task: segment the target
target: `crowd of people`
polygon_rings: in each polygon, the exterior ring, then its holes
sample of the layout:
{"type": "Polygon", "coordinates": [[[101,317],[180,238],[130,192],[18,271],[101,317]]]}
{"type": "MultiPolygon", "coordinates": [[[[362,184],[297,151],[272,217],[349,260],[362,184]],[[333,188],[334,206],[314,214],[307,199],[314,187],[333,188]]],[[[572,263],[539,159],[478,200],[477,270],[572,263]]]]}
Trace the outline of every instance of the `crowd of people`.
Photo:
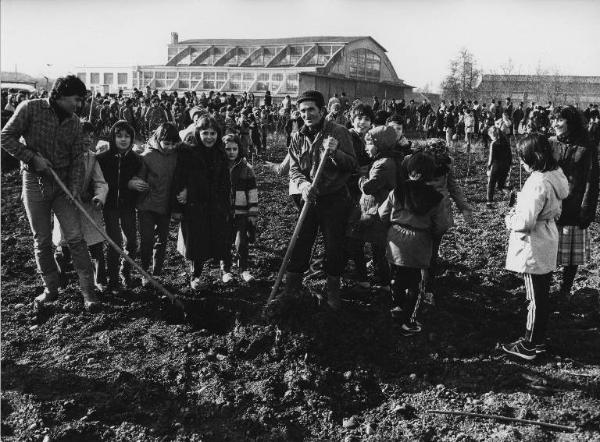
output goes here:
{"type": "MultiPolygon", "coordinates": [[[[391,295],[393,306],[390,313],[401,334],[408,337],[421,333],[420,303],[435,303],[431,288],[443,235],[454,225],[452,199],[469,225],[473,211],[453,173],[452,146],[463,137],[468,153],[478,136],[489,151],[487,196],[491,209],[495,189],[503,187],[515,153],[528,176],[505,222],[510,232],[506,268],[523,275],[529,306],[525,337],[502,347],[508,353],[530,360],[546,350],[546,331],[550,308],[550,282],[557,265],[563,266],[561,294],[569,297],[578,268],[590,259],[589,225],[595,219],[598,200],[598,108],[592,106],[585,116],[572,106],[545,108],[492,100],[490,107],[477,102],[443,103],[434,111],[431,105],[373,100],[373,105],[335,95],[327,102],[319,91],[305,91],[293,102],[289,96],[276,106],[268,93],[260,106],[252,95],[186,94],[133,91],[133,95],[91,99],[85,86],[75,75],[58,78],[48,98],[24,100],[1,131],[2,148],[23,163],[23,200],[33,235],[36,262],[44,283],[44,292],[35,299],[38,306],[56,300],[67,263],[71,259],[78,275],[86,309],[96,312],[101,303],[98,292],[116,294],[135,285],[130,266],[112,247],[105,252],[104,239],[70,201],[49,173],[51,168],[109,236],[155,278],[162,277],[171,219],[179,220],[177,250],[190,264],[190,287],[199,291],[208,279],[202,275],[211,260],[219,264],[222,284],[234,281],[233,264],[235,257],[240,280],[253,281],[248,248],[255,241],[259,203],[257,182],[249,156],[267,148],[268,132],[279,129],[287,133],[288,154],[281,164],[268,163],[276,172],[289,175],[289,193],[299,211],[309,204],[285,273],[285,287],[268,306],[269,315],[283,314],[303,292],[303,279],[311,264],[312,251],[319,234],[324,239],[326,279],[325,302],[334,312],[341,308],[341,278],[350,261],[354,263],[356,289],[375,288],[391,295]],[[414,143],[408,140],[404,130],[423,131],[426,139],[414,143]],[[376,275],[369,279],[367,243],[376,275]],[[107,148],[97,150],[101,137],[107,140],[107,148]],[[511,148],[510,136],[518,139],[516,151],[511,148]]],[[[152,282],[144,276],[140,284],[145,287],[152,282]]]]}

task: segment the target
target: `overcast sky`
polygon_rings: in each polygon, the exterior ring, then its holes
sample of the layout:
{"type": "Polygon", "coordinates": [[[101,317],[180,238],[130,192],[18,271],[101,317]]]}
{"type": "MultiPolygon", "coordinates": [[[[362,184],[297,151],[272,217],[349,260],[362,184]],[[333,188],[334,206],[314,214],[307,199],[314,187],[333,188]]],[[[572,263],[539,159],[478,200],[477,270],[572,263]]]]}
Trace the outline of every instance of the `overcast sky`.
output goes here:
{"type": "Polygon", "coordinates": [[[196,38],[268,38],[322,35],[370,35],[385,47],[399,77],[409,84],[418,87],[429,85],[436,90],[448,69],[449,60],[463,47],[469,48],[485,71],[500,71],[511,57],[517,73],[534,72],[538,65],[572,75],[600,75],[600,0],[430,0],[412,1],[390,0],[128,0],[1,0],[1,70],[17,70],[35,76],[57,76],[82,65],[95,66],[150,64],[165,64],[171,31],[178,31],[180,40],[196,38]]]}

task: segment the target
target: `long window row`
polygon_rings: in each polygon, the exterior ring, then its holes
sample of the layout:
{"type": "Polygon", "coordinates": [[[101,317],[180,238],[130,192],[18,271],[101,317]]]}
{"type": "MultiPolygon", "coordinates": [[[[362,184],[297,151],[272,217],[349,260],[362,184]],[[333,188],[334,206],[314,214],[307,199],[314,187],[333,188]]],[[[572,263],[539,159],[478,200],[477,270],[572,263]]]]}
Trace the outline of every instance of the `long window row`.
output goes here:
{"type": "Polygon", "coordinates": [[[91,72],[90,71],[88,80],[87,75],[85,72],[78,72],[77,77],[87,84],[94,85],[115,85],[123,86],[127,85],[128,81],[128,73],[124,73],[120,72],[116,73],[104,72],[105,73],[91,72]],[[115,77],[117,81],[115,82],[115,77]]]}
{"type": "Polygon", "coordinates": [[[276,66],[295,66],[307,52],[313,50],[312,56],[302,64],[309,66],[321,66],[327,63],[335,52],[343,47],[339,45],[319,45],[315,48],[311,45],[295,45],[293,46],[237,47],[208,46],[172,47],[168,48],[168,61],[172,60],[179,55],[180,59],[172,61],[179,66],[212,66],[216,65],[225,66],[265,66],[271,62],[276,66]],[[276,56],[277,60],[273,61],[276,56]]]}
{"type": "Polygon", "coordinates": [[[231,72],[225,71],[157,71],[137,71],[137,76],[134,77],[132,86],[142,89],[149,85],[152,89],[191,90],[219,91],[218,90],[238,92],[246,91],[261,92],[267,91],[276,92],[294,93],[298,91],[299,81],[298,73],[268,72],[240,71],[231,72]]]}

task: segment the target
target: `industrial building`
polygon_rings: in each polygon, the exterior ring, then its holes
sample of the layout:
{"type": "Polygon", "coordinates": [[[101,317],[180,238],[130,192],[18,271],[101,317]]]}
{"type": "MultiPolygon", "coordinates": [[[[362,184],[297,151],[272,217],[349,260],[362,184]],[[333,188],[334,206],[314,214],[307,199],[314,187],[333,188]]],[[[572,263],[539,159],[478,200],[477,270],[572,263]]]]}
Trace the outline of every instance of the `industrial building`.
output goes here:
{"type": "Polygon", "coordinates": [[[600,77],[596,76],[535,75],[500,75],[484,74],[476,92],[479,97],[484,101],[495,99],[505,100],[509,96],[513,102],[533,102],[544,105],[551,101],[556,105],[563,104],[577,104],[584,107],[590,104],[600,104],[600,77]]]}
{"type": "Polygon", "coordinates": [[[77,75],[88,85],[101,92],[116,93],[120,89],[126,91],[135,88],[142,90],[147,88],[170,91],[222,92],[238,94],[247,92],[261,97],[268,90],[277,102],[287,95],[294,97],[305,90],[317,89],[327,96],[344,92],[350,99],[379,97],[400,99],[413,88],[400,79],[381,45],[371,37],[303,37],[272,39],[205,39],[179,40],[177,33],[173,32],[167,51],[167,59],[165,65],[151,65],[128,67],[94,67],[78,68],[77,75]]]}

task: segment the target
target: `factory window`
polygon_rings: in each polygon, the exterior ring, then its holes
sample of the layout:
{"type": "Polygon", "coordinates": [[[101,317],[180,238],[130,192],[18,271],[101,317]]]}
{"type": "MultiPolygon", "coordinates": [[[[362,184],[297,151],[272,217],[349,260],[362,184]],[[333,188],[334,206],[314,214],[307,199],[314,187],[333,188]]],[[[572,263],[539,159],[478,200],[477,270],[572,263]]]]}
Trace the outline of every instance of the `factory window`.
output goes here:
{"type": "Polygon", "coordinates": [[[163,71],[157,71],[155,74],[155,78],[160,79],[165,79],[165,72],[163,71]]]}
{"type": "Polygon", "coordinates": [[[104,73],[104,77],[103,75],[104,80],[104,84],[113,84],[114,82],[114,74],[112,73],[104,73]]]}
{"type": "Polygon", "coordinates": [[[98,73],[90,73],[90,84],[99,84],[100,80],[100,74],[98,73]]]}
{"type": "Polygon", "coordinates": [[[191,78],[194,79],[199,80],[203,78],[202,74],[204,74],[200,71],[201,72],[196,71],[191,73],[191,78]]]}
{"type": "Polygon", "coordinates": [[[167,71],[167,79],[176,79],[177,77],[177,71],[167,71]]]}
{"type": "Polygon", "coordinates": [[[126,73],[118,73],[117,76],[117,80],[119,85],[123,85],[127,84],[128,74],[126,73]]]}
{"type": "Polygon", "coordinates": [[[378,81],[380,78],[380,66],[381,64],[380,57],[372,51],[363,48],[351,52],[349,56],[349,77],[378,81]]]}

